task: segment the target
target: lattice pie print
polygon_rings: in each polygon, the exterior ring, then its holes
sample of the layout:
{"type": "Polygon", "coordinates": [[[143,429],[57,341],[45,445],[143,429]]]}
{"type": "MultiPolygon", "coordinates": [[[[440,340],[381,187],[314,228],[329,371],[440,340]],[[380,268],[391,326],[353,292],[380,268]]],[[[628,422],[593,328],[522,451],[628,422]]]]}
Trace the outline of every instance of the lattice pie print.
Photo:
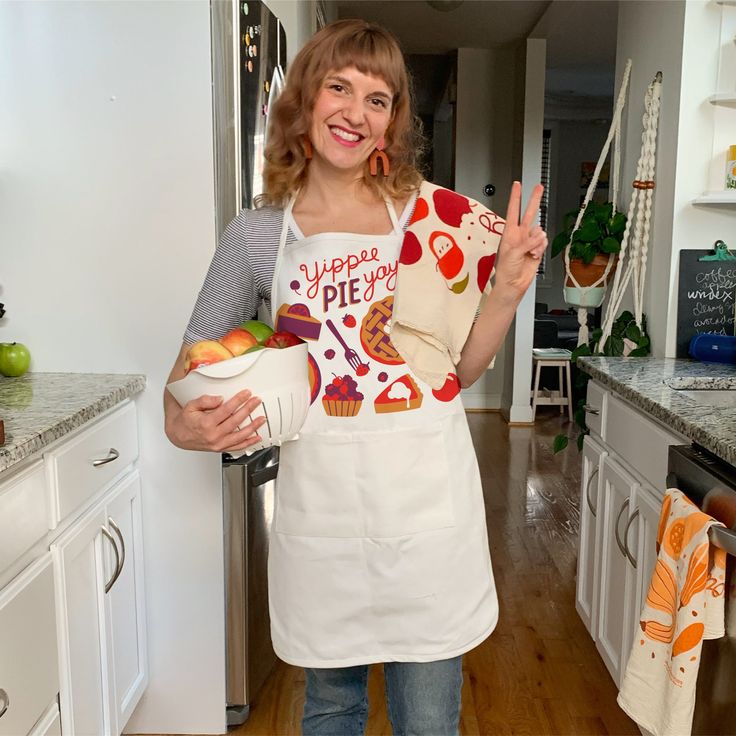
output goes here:
{"type": "Polygon", "coordinates": [[[361,343],[366,353],[375,360],[384,364],[393,365],[404,364],[403,360],[392,343],[386,330],[391,320],[393,309],[394,296],[388,296],[383,299],[372,303],[366,315],[362,320],[360,333],[361,343]]]}

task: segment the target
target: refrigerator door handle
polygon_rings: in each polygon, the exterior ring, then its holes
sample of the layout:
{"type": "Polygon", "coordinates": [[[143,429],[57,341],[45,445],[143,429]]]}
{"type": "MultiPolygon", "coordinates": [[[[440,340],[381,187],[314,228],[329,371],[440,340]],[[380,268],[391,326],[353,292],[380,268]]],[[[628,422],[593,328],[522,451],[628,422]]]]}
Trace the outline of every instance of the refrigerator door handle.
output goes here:
{"type": "Polygon", "coordinates": [[[254,471],[250,477],[250,485],[255,486],[259,486],[273,480],[277,477],[278,469],[278,465],[274,464],[258,470],[254,471]]]}

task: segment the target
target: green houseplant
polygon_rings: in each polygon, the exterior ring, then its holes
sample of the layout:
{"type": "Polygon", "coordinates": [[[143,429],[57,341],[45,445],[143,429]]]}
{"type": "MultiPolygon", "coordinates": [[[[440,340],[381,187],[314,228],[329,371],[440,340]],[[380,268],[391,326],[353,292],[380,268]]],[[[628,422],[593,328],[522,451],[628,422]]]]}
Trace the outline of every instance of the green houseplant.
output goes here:
{"type": "MultiPolygon", "coordinates": [[[[643,317],[641,328],[637,325],[633,314],[629,311],[624,311],[613,323],[611,333],[599,351],[598,346],[603,331],[599,328],[592,330],[589,342],[578,346],[571,354],[571,362],[574,367],[579,357],[590,356],[623,357],[642,357],[650,354],[650,340],[646,332],[646,318],[643,317]]],[[[582,450],[585,435],[589,433],[585,417],[585,397],[577,401],[573,417],[578,433],[576,441],[578,450],[582,450]]],[[[553,453],[559,452],[569,445],[569,437],[565,434],[557,434],[553,441],[553,453]]],[[[574,386],[584,392],[590,376],[582,371],[577,371],[574,386]]]]}
{"type": "Polygon", "coordinates": [[[586,265],[592,264],[597,254],[606,257],[619,253],[627,219],[623,212],[614,212],[612,203],[601,203],[591,200],[587,205],[578,228],[573,235],[572,231],[578,214],[578,210],[568,212],[564,217],[564,228],[553,240],[551,253],[552,257],[559,255],[570,241],[572,235],[570,258],[579,260],[586,265]]]}

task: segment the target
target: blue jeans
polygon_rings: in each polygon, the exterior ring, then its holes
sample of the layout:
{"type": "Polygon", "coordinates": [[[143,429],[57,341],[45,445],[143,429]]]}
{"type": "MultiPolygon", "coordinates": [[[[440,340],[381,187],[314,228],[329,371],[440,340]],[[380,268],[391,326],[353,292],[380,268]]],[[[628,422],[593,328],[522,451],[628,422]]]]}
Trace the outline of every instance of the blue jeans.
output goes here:
{"type": "MultiPolygon", "coordinates": [[[[388,713],[394,736],[457,736],[461,705],[462,655],[455,658],[424,663],[389,662],[383,664],[388,713]]],[[[368,664],[342,668],[306,668],[306,695],[302,725],[302,736],[363,736],[368,712],[367,688],[368,664]]]]}

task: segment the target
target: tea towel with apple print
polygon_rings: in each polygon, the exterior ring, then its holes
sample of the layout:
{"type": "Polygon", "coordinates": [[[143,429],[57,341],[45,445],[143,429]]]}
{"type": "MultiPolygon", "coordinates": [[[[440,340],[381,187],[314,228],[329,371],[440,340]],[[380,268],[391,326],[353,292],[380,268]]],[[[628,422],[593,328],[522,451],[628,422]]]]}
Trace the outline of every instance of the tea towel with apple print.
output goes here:
{"type": "Polygon", "coordinates": [[[724,635],[725,595],[725,551],[710,544],[708,530],[713,526],[724,526],[698,508],[680,490],[668,489],[664,497],[657,537],[657,560],[641,615],[640,626],[633,645],[618,699],[619,704],[628,715],[642,727],[656,736],[691,733],[695,702],[696,684],[703,640],[719,638],[724,635]]]}
{"type": "Polygon", "coordinates": [[[404,236],[399,259],[390,339],[413,373],[435,389],[440,388],[459,361],[461,353],[478,312],[490,290],[496,255],[503,231],[504,220],[478,202],[424,180],[421,186],[413,215],[404,236]]]}

